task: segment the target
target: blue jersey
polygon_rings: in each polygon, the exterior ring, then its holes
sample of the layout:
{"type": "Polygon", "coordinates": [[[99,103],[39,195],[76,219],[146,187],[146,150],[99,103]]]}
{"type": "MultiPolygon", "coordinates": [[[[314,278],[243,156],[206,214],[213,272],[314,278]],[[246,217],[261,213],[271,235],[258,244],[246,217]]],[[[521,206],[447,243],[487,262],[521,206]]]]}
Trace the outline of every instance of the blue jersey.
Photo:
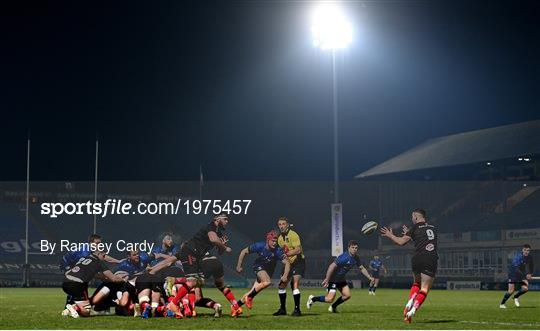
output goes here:
{"type": "Polygon", "coordinates": [[[283,260],[286,256],[283,250],[278,246],[273,249],[268,248],[265,242],[256,242],[248,247],[249,253],[256,253],[258,256],[253,263],[253,268],[260,267],[274,267],[277,261],[283,260]]]}
{"type": "Polygon", "coordinates": [[[142,273],[146,270],[146,267],[152,260],[149,255],[143,252],[138,253],[140,257],[139,259],[139,263],[134,263],[127,259],[118,265],[115,271],[124,271],[128,273],[130,279],[142,273]]]}
{"type": "Polygon", "coordinates": [[[77,262],[83,258],[87,257],[92,253],[90,252],[92,251],[83,249],[84,250],[77,251],[73,251],[69,252],[64,255],[63,256],[60,263],[60,268],[62,272],[65,272],[72,268],[77,262]]]}
{"type": "Polygon", "coordinates": [[[337,267],[332,276],[329,282],[345,282],[345,276],[349,270],[355,266],[360,267],[364,264],[357,255],[351,256],[348,251],[338,256],[334,261],[337,267]]]}
{"type": "Polygon", "coordinates": [[[381,260],[380,260],[375,259],[370,261],[370,266],[371,270],[378,272],[379,272],[383,264],[381,260]]]}
{"type": "Polygon", "coordinates": [[[531,255],[529,254],[528,256],[524,256],[522,251],[518,251],[514,256],[511,263],[508,265],[508,269],[509,273],[514,272],[518,272],[522,274],[532,274],[534,269],[533,259],[531,255]]]}
{"type": "Polygon", "coordinates": [[[168,248],[163,248],[163,244],[159,246],[155,247],[152,250],[151,254],[153,258],[151,262],[149,263],[153,266],[157,264],[157,263],[163,260],[163,258],[156,258],[154,254],[157,253],[172,256],[176,254],[180,251],[179,247],[176,245],[174,245],[168,248]]]}

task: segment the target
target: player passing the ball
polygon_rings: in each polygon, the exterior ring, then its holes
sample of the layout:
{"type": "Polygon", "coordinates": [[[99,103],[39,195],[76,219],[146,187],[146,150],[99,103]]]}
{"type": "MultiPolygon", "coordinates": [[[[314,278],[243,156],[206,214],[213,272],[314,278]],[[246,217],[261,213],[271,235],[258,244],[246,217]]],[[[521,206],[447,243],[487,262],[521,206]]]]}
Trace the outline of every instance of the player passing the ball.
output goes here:
{"type": "Polygon", "coordinates": [[[426,298],[429,291],[433,284],[437,268],[438,257],[437,252],[437,232],[436,227],[426,222],[426,212],[422,209],[415,209],[412,213],[411,218],[414,225],[410,228],[403,224],[403,232],[402,236],[395,236],[391,228],[383,227],[380,231],[382,236],[388,238],[398,245],[403,246],[412,240],[414,242],[415,252],[411,260],[414,282],[410,290],[409,299],[404,310],[404,322],[411,323],[413,317],[426,298]]]}

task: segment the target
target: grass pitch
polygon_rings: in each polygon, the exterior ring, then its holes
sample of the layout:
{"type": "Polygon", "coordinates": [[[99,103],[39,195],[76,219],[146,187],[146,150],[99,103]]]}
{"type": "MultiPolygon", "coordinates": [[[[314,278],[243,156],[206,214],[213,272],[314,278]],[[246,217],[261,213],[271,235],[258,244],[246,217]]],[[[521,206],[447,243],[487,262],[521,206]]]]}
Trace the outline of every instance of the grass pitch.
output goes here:
{"type": "MultiPolygon", "coordinates": [[[[498,308],[503,292],[499,291],[452,291],[434,290],[430,292],[428,297],[410,326],[402,322],[402,310],[408,296],[408,290],[377,289],[377,296],[368,296],[367,290],[354,289],[350,300],[340,306],[338,315],[327,312],[328,305],[323,303],[315,303],[311,310],[306,310],[305,303],[309,294],[319,295],[324,294],[324,290],[303,289],[302,294],[302,317],[281,316],[275,317],[271,314],[280,306],[276,289],[266,289],[255,298],[253,310],[244,307],[244,314],[237,319],[226,315],[219,319],[213,318],[213,311],[198,307],[198,318],[177,320],[178,319],[155,318],[144,320],[132,317],[106,316],[74,319],[60,316],[65,296],[60,288],[1,288],[0,293],[0,329],[7,329],[540,329],[540,292],[530,292],[520,298],[521,308],[515,307],[511,298],[507,303],[508,310],[498,308]]],[[[214,289],[204,289],[205,295],[216,300],[224,305],[224,314],[230,314],[230,309],[223,295],[214,289]]],[[[288,291],[288,311],[292,313],[293,301],[292,294],[288,291]]],[[[237,299],[245,293],[246,289],[233,289],[237,299]]]]}

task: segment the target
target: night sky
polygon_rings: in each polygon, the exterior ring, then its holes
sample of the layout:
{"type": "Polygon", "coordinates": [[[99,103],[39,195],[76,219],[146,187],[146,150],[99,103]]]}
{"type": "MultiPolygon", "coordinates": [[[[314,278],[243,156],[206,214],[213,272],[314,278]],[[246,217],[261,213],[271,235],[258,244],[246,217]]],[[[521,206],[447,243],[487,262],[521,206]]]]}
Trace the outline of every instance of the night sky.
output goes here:
{"type": "MultiPolygon", "coordinates": [[[[92,180],[94,175],[94,147],[96,135],[100,141],[100,180],[198,180],[200,164],[206,180],[332,180],[333,171],[331,55],[311,46],[310,18],[315,2],[260,1],[192,2],[180,1],[19,1],[0,5],[1,49],[0,108],[2,112],[0,180],[24,180],[26,175],[26,139],[30,133],[32,141],[32,180],[92,180]]],[[[354,43],[337,57],[341,178],[346,180],[430,138],[476,129],[540,119],[540,1],[355,1],[341,4],[355,28],[354,43]]]]}

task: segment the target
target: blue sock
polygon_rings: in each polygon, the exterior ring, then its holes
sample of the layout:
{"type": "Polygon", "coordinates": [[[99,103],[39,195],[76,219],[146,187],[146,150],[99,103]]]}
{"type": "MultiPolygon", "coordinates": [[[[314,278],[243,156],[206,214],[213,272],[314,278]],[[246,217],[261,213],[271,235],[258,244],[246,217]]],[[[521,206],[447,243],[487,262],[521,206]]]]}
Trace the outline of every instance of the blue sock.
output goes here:
{"type": "Polygon", "coordinates": [[[528,291],[521,289],[514,295],[515,300],[516,299],[518,298],[522,295],[528,291]]]}
{"type": "Polygon", "coordinates": [[[505,304],[506,301],[510,298],[511,294],[507,292],[504,295],[503,300],[502,298],[501,304],[505,304]]]}

